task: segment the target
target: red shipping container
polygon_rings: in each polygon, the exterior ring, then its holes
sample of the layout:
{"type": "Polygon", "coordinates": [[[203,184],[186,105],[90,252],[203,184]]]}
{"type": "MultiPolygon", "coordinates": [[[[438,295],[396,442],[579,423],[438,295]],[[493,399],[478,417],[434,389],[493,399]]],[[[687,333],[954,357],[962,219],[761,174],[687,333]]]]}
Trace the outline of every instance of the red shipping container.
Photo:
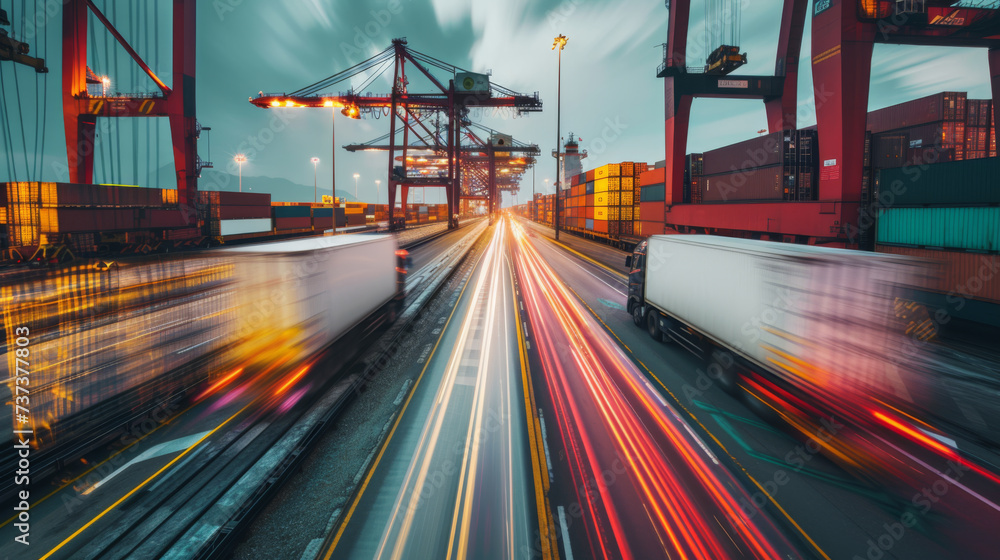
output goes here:
{"type": "Polygon", "coordinates": [[[904,247],[878,245],[875,251],[934,260],[941,264],[940,273],[931,282],[930,289],[945,294],[956,293],[963,288],[976,299],[1000,303],[1000,274],[982,275],[983,269],[990,271],[1000,267],[1000,255],[991,255],[976,253],[945,251],[904,247]],[[970,285],[972,279],[980,279],[982,288],[973,294],[970,285]],[[985,280],[981,279],[990,276],[985,280]]]}
{"type": "Polygon", "coordinates": [[[711,176],[703,178],[702,203],[718,202],[772,200],[782,200],[784,196],[782,184],[784,166],[779,165],[742,172],[711,176]]]}
{"type": "Polygon", "coordinates": [[[966,116],[965,108],[966,94],[957,92],[944,92],[870,112],[867,118],[867,129],[875,133],[888,131],[945,120],[965,122],[966,116]]]}
{"type": "Polygon", "coordinates": [[[45,210],[48,214],[44,221],[43,233],[101,232],[139,230],[136,209],[114,209],[66,208],[45,210]]]}
{"type": "Polygon", "coordinates": [[[218,211],[216,217],[220,219],[259,219],[271,217],[271,210],[270,206],[247,206],[241,205],[237,206],[218,206],[218,211]]]}
{"type": "Polygon", "coordinates": [[[333,229],[333,220],[332,216],[328,217],[313,217],[313,224],[316,230],[333,229]]]}
{"type": "Polygon", "coordinates": [[[291,217],[289,218],[276,218],[274,221],[274,228],[277,230],[284,230],[308,228],[311,227],[311,222],[312,218],[308,217],[291,217]]]}
{"type": "Polygon", "coordinates": [[[594,217],[594,207],[590,206],[589,205],[586,209],[586,216],[584,216],[588,219],[593,219],[594,217]]]}
{"type": "Polygon", "coordinates": [[[594,195],[592,194],[588,194],[590,195],[586,195],[585,206],[591,209],[594,205],[594,195]]]}
{"type": "Polygon", "coordinates": [[[598,233],[608,233],[608,220],[594,220],[594,231],[598,233]]]}
{"type": "Polygon", "coordinates": [[[785,131],[779,131],[706,152],[703,155],[703,175],[713,175],[731,173],[735,171],[766,167],[783,163],[786,152],[785,147],[785,131]]]}
{"type": "Polygon", "coordinates": [[[586,181],[587,182],[594,181],[596,177],[596,173],[594,169],[587,171],[585,175],[586,181]]]}
{"type": "Polygon", "coordinates": [[[145,209],[139,213],[141,214],[144,210],[146,217],[145,219],[139,219],[140,227],[145,228],[173,228],[189,226],[190,222],[183,213],[178,210],[160,209],[145,209]]]}

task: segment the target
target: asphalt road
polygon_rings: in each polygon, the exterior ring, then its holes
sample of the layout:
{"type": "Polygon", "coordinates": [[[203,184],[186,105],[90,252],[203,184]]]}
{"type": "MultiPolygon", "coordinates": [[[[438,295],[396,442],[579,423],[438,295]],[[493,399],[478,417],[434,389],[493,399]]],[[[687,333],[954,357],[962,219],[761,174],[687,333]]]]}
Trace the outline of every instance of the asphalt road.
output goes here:
{"type": "Polygon", "coordinates": [[[439,326],[440,337],[431,352],[411,394],[327,550],[326,558],[469,558],[482,559],[519,557],[520,551],[528,550],[537,528],[521,382],[521,362],[517,347],[518,328],[513,307],[511,272],[505,252],[506,230],[494,227],[490,243],[458,299],[450,318],[439,326]]]}
{"type": "MultiPolygon", "coordinates": [[[[547,440],[553,464],[553,484],[550,499],[563,536],[563,556],[569,558],[801,558],[767,514],[743,513],[739,501],[750,497],[680,416],[675,407],[662,398],[617,343],[559,279],[573,275],[578,266],[515,223],[512,253],[530,327],[529,341],[539,367],[531,369],[547,427],[547,440]]],[[[599,279],[603,288],[614,289],[599,279]]]]}
{"type": "MultiPolygon", "coordinates": [[[[745,399],[729,396],[705,374],[705,364],[677,346],[652,340],[643,329],[636,327],[625,310],[626,279],[620,274],[552,242],[548,232],[537,225],[527,225],[529,236],[544,261],[556,270],[563,283],[590,311],[666,400],[679,408],[683,417],[711,442],[722,458],[728,461],[750,492],[750,499],[739,503],[745,511],[769,511],[785,529],[785,533],[806,551],[819,558],[861,558],[938,559],[971,557],[956,547],[956,543],[975,535],[953,536],[962,531],[940,516],[943,503],[932,503],[928,509],[914,508],[912,503],[862,483],[772,423],[764,422],[745,399]],[[908,512],[915,515],[916,525],[903,527],[900,519],[908,512]]],[[[588,244],[594,245],[596,254],[606,253],[607,247],[575,238],[573,246],[589,254],[588,244]]]]}

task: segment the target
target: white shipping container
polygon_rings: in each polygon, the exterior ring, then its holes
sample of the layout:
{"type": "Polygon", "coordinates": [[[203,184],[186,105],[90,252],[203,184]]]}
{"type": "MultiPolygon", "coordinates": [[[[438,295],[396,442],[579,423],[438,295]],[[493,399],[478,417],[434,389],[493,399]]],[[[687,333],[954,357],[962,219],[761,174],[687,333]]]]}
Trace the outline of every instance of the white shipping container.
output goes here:
{"type": "Polygon", "coordinates": [[[240,219],[220,220],[220,235],[224,236],[231,235],[268,232],[272,229],[271,218],[261,218],[259,219],[240,219]]]}
{"type": "Polygon", "coordinates": [[[907,343],[894,315],[894,301],[921,280],[919,263],[904,258],[864,252],[699,235],[650,236],[647,250],[645,302],[705,334],[718,344],[797,385],[805,384],[852,392],[867,389],[906,398],[905,384],[893,363],[903,354],[907,343]]]}

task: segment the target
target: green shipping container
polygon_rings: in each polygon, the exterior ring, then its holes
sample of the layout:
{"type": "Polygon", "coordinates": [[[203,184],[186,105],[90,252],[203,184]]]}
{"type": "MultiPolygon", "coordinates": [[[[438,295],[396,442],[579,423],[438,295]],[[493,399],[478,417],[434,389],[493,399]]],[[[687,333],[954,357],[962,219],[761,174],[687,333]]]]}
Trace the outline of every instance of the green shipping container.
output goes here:
{"type": "Polygon", "coordinates": [[[939,248],[997,253],[1000,249],[1000,207],[931,207],[927,208],[879,208],[877,227],[877,242],[881,244],[939,248]]]}
{"type": "Polygon", "coordinates": [[[935,205],[965,206],[1000,203],[1000,158],[983,158],[927,165],[924,169],[918,166],[884,169],[879,171],[877,181],[880,205],[884,207],[935,205]]]}

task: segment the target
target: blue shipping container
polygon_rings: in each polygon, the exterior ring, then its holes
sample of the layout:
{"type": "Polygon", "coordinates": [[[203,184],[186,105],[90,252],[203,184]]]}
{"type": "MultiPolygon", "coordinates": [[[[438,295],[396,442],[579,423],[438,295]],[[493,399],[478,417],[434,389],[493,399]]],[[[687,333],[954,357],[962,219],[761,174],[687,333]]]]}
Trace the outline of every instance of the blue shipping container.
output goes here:
{"type": "Polygon", "coordinates": [[[586,219],[586,227],[585,229],[593,231],[594,229],[594,219],[588,219],[590,218],[586,219]]]}
{"type": "Polygon", "coordinates": [[[1000,249],[1000,207],[946,207],[904,208],[884,208],[879,210],[877,229],[877,242],[881,244],[914,246],[997,253],[1000,249]]]}
{"type": "Polygon", "coordinates": [[[334,208],[330,207],[325,208],[322,207],[318,208],[313,208],[313,217],[332,217],[334,208]]]}

